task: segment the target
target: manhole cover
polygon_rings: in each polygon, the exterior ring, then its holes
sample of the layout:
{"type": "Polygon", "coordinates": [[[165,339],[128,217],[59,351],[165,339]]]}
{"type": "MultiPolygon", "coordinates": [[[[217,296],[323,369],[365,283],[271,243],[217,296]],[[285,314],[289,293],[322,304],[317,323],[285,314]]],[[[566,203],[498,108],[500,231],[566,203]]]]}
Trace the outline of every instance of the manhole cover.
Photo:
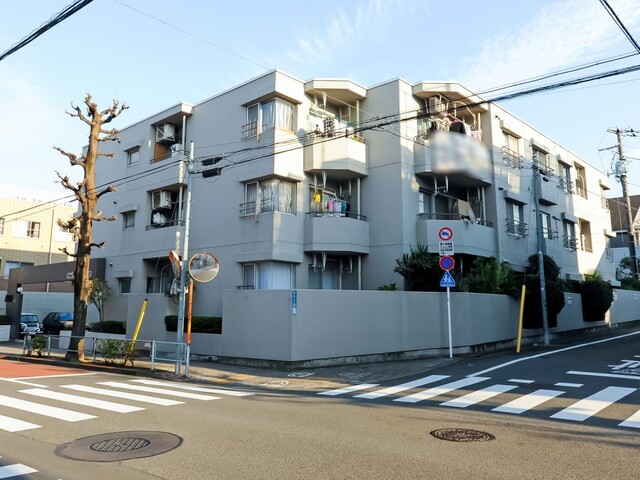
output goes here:
{"type": "Polygon", "coordinates": [[[181,445],[182,438],[174,434],[163,432],[132,431],[128,432],[116,432],[81,438],[68,444],[57,447],[55,451],[56,455],[65,458],[82,461],[103,462],[111,462],[148,457],[164,453],[174,449],[181,445]]]}
{"type": "Polygon", "coordinates": [[[443,440],[458,442],[482,442],[495,440],[495,436],[486,432],[468,429],[440,429],[429,432],[434,437],[443,440]]]}

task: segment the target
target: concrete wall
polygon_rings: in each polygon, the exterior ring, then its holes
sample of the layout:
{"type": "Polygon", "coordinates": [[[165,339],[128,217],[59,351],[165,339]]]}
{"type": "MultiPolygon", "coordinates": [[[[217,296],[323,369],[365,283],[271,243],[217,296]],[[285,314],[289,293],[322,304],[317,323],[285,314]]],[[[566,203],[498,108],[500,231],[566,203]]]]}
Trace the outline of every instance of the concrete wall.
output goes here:
{"type": "MultiPolygon", "coordinates": [[[[64,312],[73,312],[73,293],[39,292],[23,292],[22,313],[32,313],[37,314],[41,322],[48,313],[57,311],[64,312]]],[[[87,323],[90,323],[99,321],[99,316],[97,310],[94,305],[89,305],[87,316],[87,323]]],[[[0,303],[0,314],[4,314],[4,303],[0,303]]],[[[7,292],[5,291],[0,291],[0,298],[4,298],[7,292]]]]}

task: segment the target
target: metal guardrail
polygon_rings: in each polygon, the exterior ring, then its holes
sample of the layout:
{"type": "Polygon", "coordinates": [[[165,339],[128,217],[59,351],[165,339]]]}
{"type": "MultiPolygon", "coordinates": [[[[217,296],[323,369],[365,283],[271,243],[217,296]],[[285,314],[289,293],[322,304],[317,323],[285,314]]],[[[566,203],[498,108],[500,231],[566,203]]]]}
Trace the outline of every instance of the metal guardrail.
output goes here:
{"type": "MultiPolygon", "coordinates": [[[[186,343],[170,342],[151,340],[137,340],[114,338],[69,336],[36,334],[35,336],[27,335],[23,336],[23,355],[33,354],[35,350],[34,339],[37,337],[44,338],[45,342],[42,346],[38,355],[50,357],[57,355],[63,356],[68,352],[79,352],[79,350],[70,350],[69,346],[72,338],[84,339],[84,355],[91,358],[94,363],[99,363],[98,357],[102,355],[104,363],[126,365],[129,361],[133,365],[133,361],[149,361],[151,370],[155,369],[157,362],[168,362],[185,366],[185,377],[189,376],[190,350],[190,345],[186,343]],[[107,350],[108,346],[107,341],[115,341],[120,342],[120,351],[116,348],[115,357],[108,357],[107,350]]],[[[110,344],[113,351],[113,345],[117,346],[117,344],[110,344]]]]}

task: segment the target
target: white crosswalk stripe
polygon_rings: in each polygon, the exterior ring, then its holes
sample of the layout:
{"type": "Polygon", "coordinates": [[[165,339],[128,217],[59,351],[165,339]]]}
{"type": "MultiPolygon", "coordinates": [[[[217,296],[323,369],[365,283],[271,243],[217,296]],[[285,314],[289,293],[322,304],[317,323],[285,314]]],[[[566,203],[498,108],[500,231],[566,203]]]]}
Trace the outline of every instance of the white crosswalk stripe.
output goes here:
{"type": "Polygon", "coordinates": [[[57,400],[64,402],[93,407],[99,409],[111,411],[119,413],[126,413],[143,410],[144,408],[128,405],[92,398],[58,392],[51,390],[36,388],[32,389],[22,390],[19,392],[48,399],[57,400]]]}
{"type": "Polygon", "coordinates": [[[51,417],[70,422],[75,422],[95,418],[95,416],[70,410],[33,402],[23,400],[2,395],[0,395],[0,404],[4,407],[9,407],[36,414],[51,417]]]}
{"type": "Polygon", "coordinates": [[[14,464],[0,467],[0,479],[8,479],[30,474],[38,472],[38,470],[32,468],[22,464],[14,464]]]}
{"type": "Polygon", "coordinates": [[[117,398],[132,400],[139,402],[147,403],[164,406],[170,406],[184,404],[184,401],[173,400],[127,392],[106,389],[82,385],[72,384],[74,385],[64,385],[61,387],[81,392],[90,393],[117,398]]]}
{"type": "Polygon", "coordinates": [[[142,383],[146,385],[164,386],[173,388],[186,390],[207,393],[219,394],[224,395],[240,397],[253,395],[253,393],[214,388],[198,386],[187,384],[176,384],[176,383],[142,379],[135,379],[134,382],[142,383]]]}
{"type": "Polygon", "coordinates": [[[431,375],[423,378],[396,386],[375,391],[375,392],[356,395],[355,398],[373,399],[391,395],[413,388],[436,382],[448,378],[448,376],[442,375],[431,375]]]}
{"type": "Polygon", "coordinates": [[[468,377],[460,380],[436,387],[420,392],[407,396],[395,399],[396,402],[415,403],[448,393],[461,388],[485,381],[491,379],[487,377],[468,377]]]}
{"type": "Polygon", "coordinates": [[[0,414],[0,429],[9,432],[15,432],[33,429],[42,427],[39,425],[35,424],[25,421],[1,415],[0,414]]]}
{"type": "MultiPolygon", "coordinates": [[[[597,415],[603,410],[640,389],[623,387],[608,386],[548,417],[554,419],[576,421],[581,422],[597,415]]],[[[459,396],[443,402],[439,406],[459,408],[466,408],[489,400],[502,394],[521,388],[528,388],[536,381],[528,379],[510,379],[510,381],[518,385],[500,384],[491,385],[459,396]]],[[[523,394],[501,405],[495,407],[490,410],[498,413],[521,414],[531,411],[549,401],[566,394],[564,390],[539,389],[532,392],[523,394]]],[[[412,394],[393,399],[392,402],[416,403],[460,390],[475,384],[491,380],[491,377],[466,377],[461,379],[412,394]]],[[[449,378],[445,375],[431,375],[413,381],[354,395],[354,399],[372,399],[390,396],[417,387],[449,378]]],[[[319,395],[338,396],[375,388],[379,384],[356,384],[341,388],[317,393],[319,395]]],[[[623,427],[640,429],[640,410],[617,425],[623,427]]],[[[558,382],[554,385],[578,389],[584,386],[584,384],[558,382]]]]}
{"type": "Polygon", "coordinates": [[[162,388],[148,387],[136,385],[132,385],[125,383],[108,381],[110,382],[98,382],[102,385],[129,390],[140,391],[149,393],[153,393],[184,398],[194,399],[207,401],[220,399],[220,397],[213,396],[194,393],[171,390],[166,388],[162,388]]]}
{"type": "Polygon", "coordinates": [[[495,385],[467,394],[456,399],[441,403],[440,405],[449,407],[464,408],[482,402],[502,393],[505,393],[518,387],[514,385],[495,385]]]}
{"type": "Polygon", "coordinates": [[[564,391],[540,389],[518,398],[503,405],[493,409],[493,411],[505,413],[521,414],[538,406],[545,402],[565,393],[564,391]]]}
{"type": "Polygon", "coordinates": [[[636,388],[612,387],[608,387],[584,399],[579,401],[557,413],[551,416],[551,418],[576,421],[583,421],[599,412],[608,406],[630,394],[637,390],[636,388]]]}

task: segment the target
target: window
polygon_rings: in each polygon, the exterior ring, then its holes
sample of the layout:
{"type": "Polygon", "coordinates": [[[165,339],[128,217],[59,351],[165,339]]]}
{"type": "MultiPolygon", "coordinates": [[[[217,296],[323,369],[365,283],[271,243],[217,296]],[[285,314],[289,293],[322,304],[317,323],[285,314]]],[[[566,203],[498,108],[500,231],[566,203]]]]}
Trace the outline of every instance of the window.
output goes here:
{"type": "Polygon", "coordinates": [[[290,131],[294,131],[293,113],[294,109],[293,105],[278,98],[266,102],[253,104],[247,108],[247,122],[242,129],[242,138],[254,137],[269,130],[276,128],[282,129],[290,131]]]}
{"type": "Polygon", "coordinates": [[[551,163],[551,156],[543,151],[534,149],[534,153],[538,167],[543,175],[553,175],[553,169],[551,163]]]}
{"type": "Polygon", "coordinates": [[[558,173],[559,171],[558,180],[558,187],[563,190],[567,193],[573,193],[573,183],[571,179],[571,171],[570,166],[565,164],[561,162],[558,162],[558,173]]]}
{"type": "Polygon", "coordinates": [[[542,230],[544,238],[552,240],[557,238],[558,232],[552,228],[552,220],[550,214],[541,211],[542,226],[542,230]]]}
{"type": "Polygon", "coordinates": [[[40,223],[26,220],[15,220],[13,228],[13,236],[17,237],[26,238],[40,238],[40,223]]]}
{"type": "Polygon", "coordinates": [[[522,221],[523,215],[523,205],[506,199],[507,214],[506,223],[507,229],[507,233],[521,237],[522,236],[526,236],[528,227],[527,224],[522,221]]]}
{"type": "Polygon", "coordinates": [[[587,198],[586,178],[585,173],[585,168],[575,163],[576,175],[576,179],[575,183],[576,187],[576,193],[584,198],[587,198]]]}
{"type": "Polygon", "coordinates": [[[123,218],[123,228],[126,229],[133,228],[135,224],[135,212],[126,212],[122,214],[123,218]]]}
{"type": "Polygon", "coordinates": [[[0,235],[3,235],[4,233],[4,228],[5,222],[4,218],[0,217],[0,235]]]}
{"type": "Polygon", "coordinates": [[[515,168],[520,168],[522,163],[522,155],[518,152],[520,151],[519,144],[519,138],[504,131],[503,132],[504,138],[503,155],[503,159],[508,166],[515,168]]]}
{"type": "Polygon", "coordinates": [[[119,286],[119,290],[121,294],[126,294],[131,293],[131,278],[119,278],[118,280],[119,286]]]}
{"type": "Polygon", "coordinates": [[[31,262],[24,262],[10,261],[6,261],[4,267],[4,274],[5,278],[8,278],[11,269],[35,265],[31,262]]]}
{"type": "Polygon", "coordinates": [[[295,213],[295,183],[279,179],[269,179],[256,182],[250,182],[245,185],[245,200],[240,207],[240,216],[244,216],[253,215],[257,213],[272,212],[276,211],[284,213],[295,213]]]}
{"type": "Polygon", "coordinates": [[[58,225],[56,225],[55,237],[56,241],[65,242],[73,242],[75,239],[73,234],[65,227],[58,225]]]}
{"type": "Polygon", "coordinates": [[[135,165],[138,164],[139,160],[139,147],[127,151],[127,162],[129,166],[135,165]]]}
{"type": "Polygon", "coordinates": [[[563,224],[563,246],[568,249],[573,250],[577,250],[577,241],[575,231],[575,224],[572,222],[564,219],[563,224]]]}
{"type": "Polygon", "coordinates": [[[420,190],[418,194],[418,213],[432,213],[432,203],[433,195],[422,190],[420,190]]]}
{"type": "Polygon", "coordinates": [[[504,147],[516,154],[520,153],[519,152],[519,138],[504,131],[503,130],[504,140],[504,147]]]}
{"type": "Polygon", "coordinates": [[[243,264],[243,285],[239,288],[252,289],[263,289],[267,290],[280,289],[291,289],[295,288],[295,265],[283,262],[273,262],[266,262],[243,264]]]}
{"type": "Polygon", "coordinates": [[[589,252],[593,252],[592,246],[590,226],[590,222],[586,221],[587,220],[580,219],[579,223],[580,231],[580,244],[583,251],[589,252]]]}

